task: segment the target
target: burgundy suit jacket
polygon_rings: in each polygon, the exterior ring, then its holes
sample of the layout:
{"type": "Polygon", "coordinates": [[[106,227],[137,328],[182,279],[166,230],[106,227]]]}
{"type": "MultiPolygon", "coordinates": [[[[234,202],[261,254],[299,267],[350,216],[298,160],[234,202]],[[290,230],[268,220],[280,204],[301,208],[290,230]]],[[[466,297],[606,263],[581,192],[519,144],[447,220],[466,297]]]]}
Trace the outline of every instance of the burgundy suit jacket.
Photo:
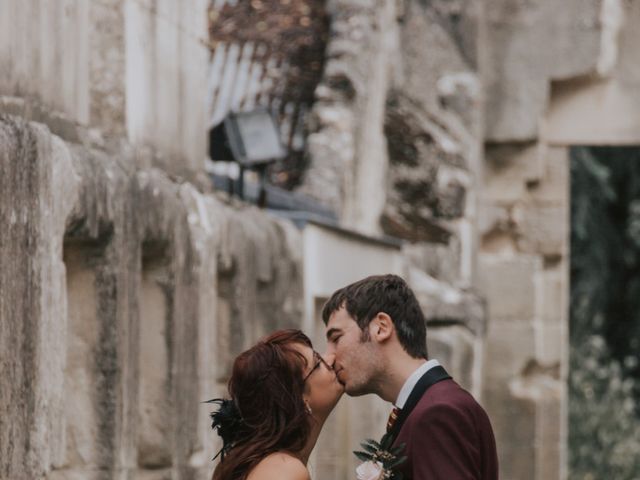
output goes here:
{"type": "Polygon", "coordinates": [[[394,445],[405,443],[405,454],[409,459],[399,467],[405,479],[424,480],[498,480],[498,464],[494,434],[487,414],[471,395],[450,378],[432,385],[424,394],[416,406],[406,419],[395,440],[394,445]]]}

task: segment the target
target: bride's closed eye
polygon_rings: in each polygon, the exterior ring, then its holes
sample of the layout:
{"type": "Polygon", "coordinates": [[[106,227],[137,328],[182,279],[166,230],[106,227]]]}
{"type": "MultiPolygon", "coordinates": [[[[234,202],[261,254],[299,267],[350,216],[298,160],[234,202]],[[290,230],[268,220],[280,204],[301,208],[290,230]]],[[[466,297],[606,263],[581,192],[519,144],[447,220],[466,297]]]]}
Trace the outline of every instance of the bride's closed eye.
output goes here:
{"type": "Polygon", "coordinates": [[[314,350],[313,353],[314,364],[312,368],[303,379],[303,382],[306,382],[307,380],[311,375],[321,364],[325,364],[328,367],[324,360],[320,354],[314,350]]]}
{"type": "Polygon", "coordinates": [[[313,365],[305,377],[304,376],[303,382],[306,382],[308,377],[310,377],[312,373],[316,371],[320,365],[324,365],[328,371],[332,371],[333,367],[327,363],[325,359],[319,353],[314,350],[313,353],[313,365]]]}

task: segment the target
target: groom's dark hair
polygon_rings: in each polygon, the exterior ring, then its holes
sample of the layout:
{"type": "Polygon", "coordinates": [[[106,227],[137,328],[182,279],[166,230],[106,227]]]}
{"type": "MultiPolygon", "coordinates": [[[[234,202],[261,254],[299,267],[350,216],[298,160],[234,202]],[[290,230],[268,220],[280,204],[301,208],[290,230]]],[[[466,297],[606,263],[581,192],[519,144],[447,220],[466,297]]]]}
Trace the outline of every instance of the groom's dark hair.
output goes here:
{"type": "Polygon", "coordinates": [[[344,307],[349,315],[355,320],[362,332],[367,332],[367,328],[372,319],[380,312],[386,313],[393,321],[400,344],[408,354],[415,358],[427,358],[426,335],[426,321],[420,305],[413,292],[404,280],[396,275],[389,274],[385,275],[370,276],[337,290],[325,304],[322,311],[323,321],[326,325],[333,313],[344,307]]]}

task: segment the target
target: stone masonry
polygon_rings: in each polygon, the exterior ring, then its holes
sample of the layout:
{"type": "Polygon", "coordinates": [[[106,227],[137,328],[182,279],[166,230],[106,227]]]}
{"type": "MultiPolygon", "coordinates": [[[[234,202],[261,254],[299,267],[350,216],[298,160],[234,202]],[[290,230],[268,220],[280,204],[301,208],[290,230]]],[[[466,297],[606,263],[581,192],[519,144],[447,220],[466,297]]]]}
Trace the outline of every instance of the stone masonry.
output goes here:
{"type": "Polygon", "coordinates": [[[619,145],[639,143],[638,116],[639,57],[637,48],[639,17],[638,3],[614,0],[563,2],[561,6],[553,1],[522,2],[512,0],[489,2],[486,11],[486,32],[483,47],[483,83],[486,94],[484,172],[479,191],[479,286],[486,298],[489,319],[485,350],[483,397],[496,431],[503,479],[534,479],[567,478],[567,406],[569,255],[569,148],[573,145],[619,145]]]}
{"type": "MultiPolygon", "coordinates": [[[[326,292],[305,302],[305,230],[212,190],[203,168],[207,150],[206,91],[208,61],[206,0],[180,2],[141,0],[52,1],[46,2],[10,0],[0,3],[0,479],[209,478],[217,441],[208,429],[207,407],[198,402],[221,394],[234,356],[273,328],[307,325],[326,292]]],[[[300,190],[334,207],[349,237],[389,235],[401,239],[402,272],[417,292],[429,320],[429,348],[486,407],[495,428],[503,480],[566,479],[566,419],[569,174],[568,151],[572,145],[627,145],[640,143],[639,3],[626,0],[517,1],[327,0],[331,34],[307,138],[308,167],[300,190]]],[[[353,470],[348,448],[318,452],[319,472],[337,472],[346,479],[353,470]]],[[[349,418],[348,443],[371,433],[365,414],[349,418]]]]}
{"type": "MultiPolygon", "coordinates": [[[[305,234],[293,225],[212,190],[204,172],[207,137],[205,111],[207,59],[206,1],[99,0],[90,2],[54,0],[46,4],[13,0],[0,4],[0,379],[0,479],[205,479],[213,469],[210,459],[219,446],[208,426],[208,407],[199,402],[222,394],[234,356],[277,327],[301,327],[315,312],[305,312],[305,234]]],[[[446,213],[448,240],[433,246],[425,241],[405,248],[402,272],[415,288],[432,324],[429,347],[464,385],[479,394],[484,310],[478,296],[456,284],[461,277],[470,278],[471,245],[456,226],[466,219],[462,205],[475,197],[455,186],[466,172],[451,174],[453,166],[440,168],[435,178],[452,200],[426,206],[446,213]],[[444,260],[433,261],[432,250],[444,260]]],[[[342,133],[345,141],[359,147],[353,160],[361,173],[344,179],[343,192],[350,192],[355,181],[357,195],[346,198],[341,216],[343,226],[371,234],[383,231],[376,225],[388,195],[379,195],[376,210],[369,209],[370,188],[388,189],[384,130],[394,119],[386,92],[393,80],[385,56],[374,62],[374,83],[366,96],[360,95],[354,114],[369,116],[378,143],[370,143],[369,125],[342,133]],[[362,158],[371,158],[376,169],[365,168],[362,158]]],[[[380,27],[395,33],[377,39],[379,46],[397,45],[399,7],[388,1],[378,13],[363,5],[336,2],[332,8],[335,32],[346,32],[355,13],[363,33],[375,36],[380,27]]],[[[339,472],[339,477],[351,478],[354,460],[349,451],[330,444],[316,459],[317,472],[339,472]]],[[[385,408],[350,418],[346,434],[351,445],[377,434],[385,408]]],[[[423,126],[441,147],[451,139],[429,121],[423,126]]],[[[341,50],[333,47],[348,75],[358,57],[341,50]]],[[[334,89],[345,85],[330,62],[326,75],[334,89]]],[[[448,87],[448,98],[457,105],[455,90],[448,87]]],[[[409,107],[408,120],[423,112],[409,107]]],[[[361,241],[370,251],[376,241],[361,241]]],[[[397,250],[381,248],[377,256],[397,250]]],[[[345,230],[348,239],[362,238],[345,230]]]]}
{"type": "Polygon", "coordinates": [[[232,208],[184,183],[175,183],[160,170],[127,171],[125,160],[62,141],[43,126],[6,115],[2,119],[2,224],[7,226],[2,235],[2,358],[3,386],[0,397],[2,411],[1,478],[132,478],[162,478],[173,474],[183,478],[207,478],[210,472],[209,455],[213,450],[204,407],[197,402],[214,394],[227,375],[232,356],[275,328],[299,326],[302,317],[296,230],[247,207],[232,208]]]}

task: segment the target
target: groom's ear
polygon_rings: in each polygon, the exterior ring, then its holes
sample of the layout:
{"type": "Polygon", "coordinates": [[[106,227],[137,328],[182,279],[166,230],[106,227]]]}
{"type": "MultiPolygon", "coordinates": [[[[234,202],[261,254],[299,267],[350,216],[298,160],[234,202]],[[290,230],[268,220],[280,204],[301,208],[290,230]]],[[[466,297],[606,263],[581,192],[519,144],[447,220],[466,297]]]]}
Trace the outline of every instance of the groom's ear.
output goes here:
{"type": "Polygon", "coordinates": [[[393,321],[389,315],[383,312],[378,312],[369,325],[370,329],[370,336],[374,339],[379,343],[382,343],[387,341],[391,338],[393,333],[394,327],[393,321]]]}

